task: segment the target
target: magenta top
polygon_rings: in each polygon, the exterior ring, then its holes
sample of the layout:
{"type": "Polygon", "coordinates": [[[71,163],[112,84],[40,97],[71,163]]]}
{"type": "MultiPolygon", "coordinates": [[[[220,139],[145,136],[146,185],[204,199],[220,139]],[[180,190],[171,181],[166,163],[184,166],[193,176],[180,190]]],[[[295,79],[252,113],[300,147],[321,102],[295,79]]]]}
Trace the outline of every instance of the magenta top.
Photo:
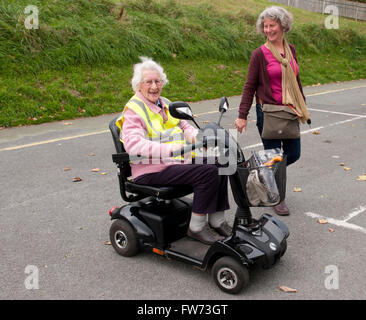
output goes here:
{"type": "MultiPolygon", "coordinates": [[[[280,62],[276,59],[269,49],[264,45],[262,45],[261,48],[267,62],[267,70],[270,80],[270,85],[272,92],[273,98],[279,103],[277,104],[282,104],[282,73],[281,66],[280,62]]],[[[299,68],[294,58],[289,62],[294,70],[295,67],[296,72],[295,76],[297,76],[299,72],[299,68]]]]}

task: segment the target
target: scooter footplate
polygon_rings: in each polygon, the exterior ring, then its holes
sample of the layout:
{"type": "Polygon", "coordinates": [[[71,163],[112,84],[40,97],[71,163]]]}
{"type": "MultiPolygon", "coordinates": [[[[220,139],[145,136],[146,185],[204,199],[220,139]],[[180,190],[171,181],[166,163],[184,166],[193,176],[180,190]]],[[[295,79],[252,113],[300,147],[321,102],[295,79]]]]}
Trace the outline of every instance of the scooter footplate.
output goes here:
{"type": "Polygon", "coordinates": [[[175,252],[188,257],[202,262],[203,261],[206,254],[210,247],[210,245],[207,245],[200,242],[192,239],[188,237],[184,237],[172,243],[168,251],[171,252],[175,252]]]}

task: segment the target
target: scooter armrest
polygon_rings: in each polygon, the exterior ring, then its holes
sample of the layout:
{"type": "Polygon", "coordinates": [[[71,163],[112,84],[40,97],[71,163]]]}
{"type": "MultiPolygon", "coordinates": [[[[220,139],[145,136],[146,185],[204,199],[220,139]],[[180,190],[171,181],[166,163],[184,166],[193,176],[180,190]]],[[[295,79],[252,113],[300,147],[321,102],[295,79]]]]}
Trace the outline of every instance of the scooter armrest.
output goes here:
{"type": "Polygon", "coordinates": [[[129,163],[130,161],[134,161],[142,159],[143,159],[147,158],[143,156],[133,155],[132,156],[125,152],[122,153],[112,154],[112,159],[114,163],[119,164],[128,162],[129,163]]]}
{"type": "Polygon", "coordinates": [[[128,153],[124,152],[122,153],[112,154],[112,158],[113,162],[119,164],[124,162],[128,162],[130,161],[130,157],[129,157],[128,153]]]}

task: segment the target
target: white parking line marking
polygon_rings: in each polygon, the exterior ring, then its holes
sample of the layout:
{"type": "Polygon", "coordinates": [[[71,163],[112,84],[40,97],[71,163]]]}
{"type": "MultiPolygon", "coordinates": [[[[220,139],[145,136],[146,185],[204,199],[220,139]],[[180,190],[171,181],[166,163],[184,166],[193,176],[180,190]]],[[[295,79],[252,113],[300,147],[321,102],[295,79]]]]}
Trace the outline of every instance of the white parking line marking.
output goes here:
{"type": "Polygon", "coordinates": [[[312,111],[316,111],[319,112],[335,114],[340,115],[356,117],[366,117],[366,115],[362,115],[346,113],[334,111],[325,110],[312,108],[308,108],[308,110],[312,111]]]}
{"type": "Polygon", "coordinates": [[[312,128],[308,130],[302,131],[301,134],[305,134],[322,129],[327,128],[338,125],[353,121],[358,120],[365,118],[366,120],[366,116],[359,116],[361,117],[356,117],[354,118],[341,121],[336,122],[325,126],[320,126],[316,128],[312,128]]]}
{"type": "Polygon", "coordinates": [[[324,219],[328,221],[328,223],[338,226],[361,232],[366,234],[366,228],[360,226],[352,223],[349,223],[348,221],[363,212],[366,211],[366,206],[360,206],[357,208],[355,208],[352,212],[347,215],[341,220],[328,217],[311,212],[305,212],[304,214],[312,218],[319,219],[324,219]]]}
{"type": "Polygon", "coordinates": [[[72,136],[60,138],[53,139],[41,141],[33,143],[22,145],[10,147],[8,147],[0,149],[0,151],[7,151],[20,149],[29,147],[41,145],[51,143],[79,138],[94,135],[101,134],[109,132],[109,130],[102,130],[104,131],[93,132],[72,136]]]}
{"type": "Polygon", "coordinates": [[[322,95],[332,93],[340,92],[348,90],[364,88],[366,88],[366,86],[362,85],[364,86],[358,86],[349,88],[345,88],[332,90],[316,93],[306,95],[306,97],[313,96],[322,95]]]}
{"type": "Polygon", "coordinates": [[[356,208],[350,213],[343,218],[343,221],[347,221],[355,217],[361,213],[366,210],[366,206],[360,206],[356,208]]]}

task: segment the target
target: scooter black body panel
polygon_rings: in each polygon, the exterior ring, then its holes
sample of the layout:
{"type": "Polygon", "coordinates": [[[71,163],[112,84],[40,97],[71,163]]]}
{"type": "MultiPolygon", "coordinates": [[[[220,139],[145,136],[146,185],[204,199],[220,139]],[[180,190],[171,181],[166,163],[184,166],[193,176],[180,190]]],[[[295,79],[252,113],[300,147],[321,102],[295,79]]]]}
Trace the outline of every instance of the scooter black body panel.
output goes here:
{"type": "Polygon", "coordinates": [[[289,235],[289,230],[280,220],[268,214],[264,214],[258,221],[258,228],[250,228],[238,225],[233,236],[232,245],[240,252],[246,255],[247,259],[252,263],[260,264],[264,268],[269,268],[276,264],[287,248],[286,240],[289,235]]]}
{"type": "Polygon", "coordinates": [[[167,201],[158,201],[150,199],[147,199],[121,207],[118,211],[112,213],[112,219],[120,218],[125,219],[131,224],[135,231],[137,237],[143,245],[153,246],[164,249],[171,243],[185,236],[187,232],[191,214],[191,208],[192,200],[187,198],[180,198],[167,201]]]}
{"type": "Polygon", "coordinates": [[[209,268],[218,258],[225,256],[231,256],[242,264],[248,266],[250,265],[250,261],[247,257],[243,252],[239,251],[233,246],[231,244],[231,238],[223,241],[218,241],[211,245],[209,250],[207,252],[202,263],[202,268],[205,269],[209,268]]]}
{"type": "Polygon", "coordinates": [[[140,219],[136,215],[138,207],[134,206],[134,204],[129,204],[121,207],[113,211],[111,215],[111,219],[113,220],[117,219],[121,219],[125,220],[130,223],[130,224],[134,230],[137,237],[140,241],[147,242],[155,242],[155,236],[152,230],[140,219]]]}

